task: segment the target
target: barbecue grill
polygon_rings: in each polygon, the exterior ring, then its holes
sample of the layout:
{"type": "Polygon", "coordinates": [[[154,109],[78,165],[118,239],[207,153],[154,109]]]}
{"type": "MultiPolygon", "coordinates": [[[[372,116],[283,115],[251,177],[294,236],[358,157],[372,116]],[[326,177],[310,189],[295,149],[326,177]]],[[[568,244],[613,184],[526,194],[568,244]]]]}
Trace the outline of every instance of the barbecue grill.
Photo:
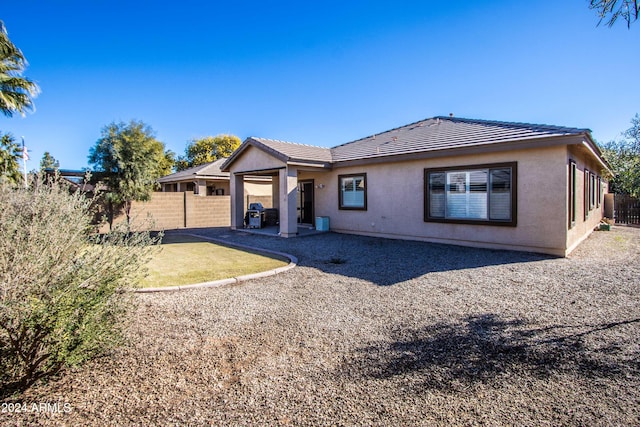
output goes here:
{"type": "Polygon", "coordinates": [[[245,223],[248,228],[261,228],[264,221],[264,206],[260,203],[251,203],[245,215],[245,223]]]}

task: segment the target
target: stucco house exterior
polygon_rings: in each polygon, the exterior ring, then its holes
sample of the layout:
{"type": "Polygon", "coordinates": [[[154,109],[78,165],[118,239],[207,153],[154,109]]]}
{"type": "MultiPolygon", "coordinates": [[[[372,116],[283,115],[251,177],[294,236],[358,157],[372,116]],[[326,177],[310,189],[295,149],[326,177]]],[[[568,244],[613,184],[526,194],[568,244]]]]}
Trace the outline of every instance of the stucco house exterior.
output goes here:
{"type": "Polygon", "coordinates": [[[331,230],[337,232],[489,248],[527,251],[566,256],[593,231],[603,216],[603,196],[607,191],[607,184],[602,178],[602,171],[609,169],[588,129],[446,117],[434,117],[330,148],[317,147],[250,136],[219,168],[230,174],[231,228],[243,228],[244,210],[243,196],[248,176],[264,176],[272,179],[273,207],[279,209],[280,234],[284,237],[295,237],[299,223],[314,226],[316,217],[328,217],[331,230]]]}
{"type": "MultiPolygon", "coordinates": [[[[215,161],[197,166],[159,178],[158,181],[163,192],[192,192],[197,195],[204,196],[222,196],[229,195],[230,191],[230,174],[220,169],[221,166],[228,158],[222,158],[215,161]]],[[[247,177],[245,187],[245,195],[258,196],[271,196],[271,179],[266,176],[247,177]]]]}

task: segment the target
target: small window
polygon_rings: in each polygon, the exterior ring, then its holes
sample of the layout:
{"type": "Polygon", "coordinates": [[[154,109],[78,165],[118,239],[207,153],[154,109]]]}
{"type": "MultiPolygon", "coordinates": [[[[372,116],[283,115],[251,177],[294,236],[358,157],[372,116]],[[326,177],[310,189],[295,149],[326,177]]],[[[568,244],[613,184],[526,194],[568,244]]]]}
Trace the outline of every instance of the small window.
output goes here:
{"type": "Polygon", "coordinates": [[[583,205],[584,213],[584,220],[587,220],[589,216],[589,204],[590,190],[589,185],[590,187],[590,180],[589,178],[590,174],[589,172],[586,168],[584,171],[583,191],[584,195],[583,205]]]}
{"type": "Polygon", "coordinates": [[[576,194],[577,182],[576,184],[577,176],[577,167],[575,161],[570,161],[569,168],[569,199],[568,203],[569,209],[569,228],[575,227],[576,219],[576,215],[577,199],[576,194]]]}
{"type": "Polygon", "coordinates": [[[515,163],[436,169],[425,169],[425,221],[468,223],[516,226],[516,209],[515,184],[517,167],[515,163]]]}
{"type": "Polygon", "coordinates": [[[352,210],[367,210],[367,204],[366,173],[361,174],[339,175],[339,209],[352,210]]]}
{"type": "Polygon", "coordinates": [[[594,173],[590,173],[590,184],[589,188],[590,194],[589,200],[590,210],[593,210],[596,206],[596,193],[597,189],[596,180],[596,176],[594,173]]]}

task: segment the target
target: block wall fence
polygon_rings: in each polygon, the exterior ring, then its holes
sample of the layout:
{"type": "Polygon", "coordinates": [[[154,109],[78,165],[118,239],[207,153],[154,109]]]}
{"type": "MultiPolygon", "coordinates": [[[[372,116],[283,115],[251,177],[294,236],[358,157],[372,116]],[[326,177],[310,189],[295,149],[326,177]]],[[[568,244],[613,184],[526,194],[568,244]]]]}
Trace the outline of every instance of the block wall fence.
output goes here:
{"type": "MultiPolygon", "coordinates": [[[[189,228],[230,227],[230,196],[201,196],[195,195],[191,192],[181,192],[177,193],[165,192],[154,192],[150,201],[144,202],[133,202],[131,211],[132,229],[158,231],[163,230],[189,228]]],[[[114,224],[127,220],[122,212],[114,220],[114,224]]],[[[100,228],[100,232],[107,232],[109,228],[107,223],[100,228]]]]}

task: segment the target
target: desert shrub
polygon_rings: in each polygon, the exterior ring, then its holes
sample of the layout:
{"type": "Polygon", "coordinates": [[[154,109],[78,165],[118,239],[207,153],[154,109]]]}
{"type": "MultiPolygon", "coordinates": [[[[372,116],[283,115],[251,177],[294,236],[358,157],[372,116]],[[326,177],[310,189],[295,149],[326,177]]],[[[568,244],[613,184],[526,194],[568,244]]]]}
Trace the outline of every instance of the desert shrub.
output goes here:
{"type": "Polygon", "coordinates": [[[66,366],[75,366],[112,348],[120,342],[133,302],[131,293],[124,290],[135,286],[144,273],[143,267],[150,256],[151,245],[154,241],[148,233],[112,232],[107,237],[94,234],[92,207],[93,202],[78,191],[74,193],[62,181],[54,180],[45,184],[40,177],[28,189],[0,186],[0,296],[0,386],[6,391],[26,388],[39,378],[55,372],[66,366]]]}

